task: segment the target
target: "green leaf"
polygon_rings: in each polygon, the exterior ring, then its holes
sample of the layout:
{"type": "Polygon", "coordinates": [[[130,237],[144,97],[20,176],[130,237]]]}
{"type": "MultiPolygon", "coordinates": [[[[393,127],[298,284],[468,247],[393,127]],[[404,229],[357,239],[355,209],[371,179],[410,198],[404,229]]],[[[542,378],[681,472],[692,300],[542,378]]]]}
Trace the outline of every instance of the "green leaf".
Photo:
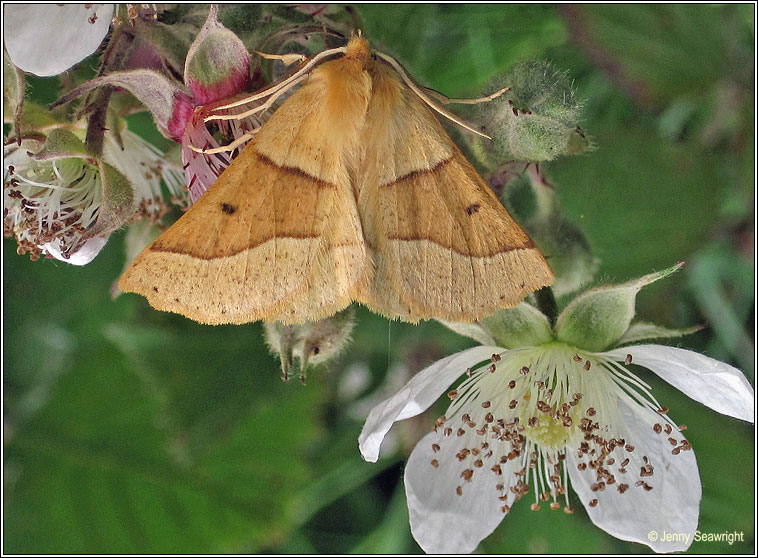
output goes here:
{"type": "Polygon", "coordinates": [[[6,469],[4,551],[15,553],[182,553],[253,552],[287,538],[299,514],[301,490],[310,483],[309,464],[302,457],[320,430],[318,412],[322,397],[318,382],[303,389],[299,384],[283,384],[278,378],[277,365],[267,354],[258,327],[209,327],[151,310],[143,299],[125,295],[111,302],[108,287],[123,265],[117,250],[106,251],[89,266],[74,269],[51,262],[30,262],[14,255],[12,243],[6,242],[7,275],[17,278],[6,285],[6,311],[15,324],[5,335],[6,469]]]}
{"type": "Polygon", "coordinates": [[[462,94],[477,94],[494,73],[502,72],[524,57],[539,57],[547,48],[561,43],[567,37],[563,23],[548,5],[504,5],[422,4],[393,5],[391,10],[381,4],[360,4],[355,7],[362,20],[365,34],[373,46],[398,58],[421,84],[437,89],[449,96],[458,96],[462,94]]]}

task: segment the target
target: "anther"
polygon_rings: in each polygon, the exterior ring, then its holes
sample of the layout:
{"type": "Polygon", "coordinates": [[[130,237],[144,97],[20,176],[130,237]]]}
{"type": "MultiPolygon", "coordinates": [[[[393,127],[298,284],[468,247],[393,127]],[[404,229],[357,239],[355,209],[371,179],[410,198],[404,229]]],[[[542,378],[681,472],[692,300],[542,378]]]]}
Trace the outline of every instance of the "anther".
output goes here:
{"type": "Polygon", "coordinates": [[[535,502],[536,503],[531,504],[531,510],[534,511],[538,511],[540,510],[540,506],[539,504],[535,502]]]}
{"type": "Polygon", "coordinates": [[[587,409],[586,414],[591,417],[596,415],[596,412],[594,408],[592,407],[591,407],[587,409]]]}
{"type": "Polygon", "coordinates": [[[436,453],[440,451],[440,447],[439,445],[435,443],[436,444],[432,444],[432,449],[434,453],[436,453]]]}
{"type": "Polygon", "coordinates": [[[488,370],[490,373],[494,373],[496,370],[496,366],[493,362],[488,368],[488,370]]]}
{"type": "Polygon", "coordinates": [[[524,375],[528,374],[530,370],[529,367],[525,366],[522,366],[521,370],[520,368],[520,372],[523,376],[524,375]]]}
{"type": "Polygon", "coordinates": [[[510,409],[514,409],[516,407],[517,403],[517,401],[515,400],[511,400],[508,406],[510,409]]]}
{"type": "Polygon", "coordinates": [[[457,486],[456,488],[456,492],[458,496],[462,496],[463,491],[461,486],[457,486]]]}
{"type": "Polygon", "coordinates": [[[576,362],[580,362],[584,359],[577,354],[576,353],[573,357],[573,360],[576,362]]]}
{"type": "Polygon", "coordinates": [[[502,359],[501,358],[500,354],[494,353],[493,355],[492,353],[491,359],[494,364],[494,362],[498,362],[502,359]]]}
{"type": "Polygon", "coordinates": [[[550,509],[552,510],[556,510],[560,508],[561,507],[559,503],[557,502],[552,502],[550,505],[550,509]]]}
{"type": "Polygon", "coordinates": [[[486,401],[481,404],[481,407],[485,409],[490,408],[491,404],[491,402],[490,401],[486,401]]]}
{"type": "Polygon", "coordinates": [[[590,501],[589,504],[590,507],[594,507],[598,505],[598,500],[596,499],[594,499],[590,501]]]}
{"type": "Polygon", "coordinates": [[[459,438],[465,434],[465,430],[463,428],[459,428],[456,433],[459,438]]]}
{"type": "Polygon", "coordinates": [[[466,481],[470,481],[473,475],[474,471],[471,469],[467,469],[462,472],[460,476],[466,480],[466,481]]]}
{"type": "Polygon", "coordinates": [[[433,459],[432,461],[431,459],[431,464],[434,468],[438,468],[439,467],[439,463],[437,459],[433,459]]]}
{"type": "Polygon", "coordinates": [[[506,514],[510,512],[510,508],[508,505],[504,505],[501,507],[501,511],[506,514]]]}
{"type": "Polygon", "coordinates": [[[653,429],[656,434],[660,434],[662,431],[662,427],[660,424],[656,423],[653,427],[653,429]]]}
{"type": "Polygon", "coordinates": [[[508,385],[509,388],[511,389],[515,388],[516,384],[516,382],[515,380],[511,380],[508,385]]]}
{"type": "Polygon", "coordinates": [[[625,359],[624,362],[625,365],[630,365],[632,362],[632,356],[631,354],[627,354],[625,359]]]}
{"type": "Polygon", "coordinates": [[[670,424],[666,423],[664,426],[664,431],[667,435],[671,434],[672,430],[672,428],[670,424]]]}
{"type": "Polygon", "coordinates": [[[678,426],[678,430],[680,431],[684,431],[687,430],[687,426],[684,424],[682,424],[678,426]]]}
{"type": "Polygon", "coordinates": [[[589,371],[591,367],[591,362],[588,360],[587,360],[584,365],[583,367],[585,371],[589,371]]]}
{"type": "Polygon", "coordinates": [[[669,443],[673,446],[675,446],[677,445],[677,441],[674,438],[670,437],[668,439],[669,443]]]}
{"type": "Polygon", "coordinates": [[[574,512],[574,507],[570,505],[566,506],[563,510],[565,514],[573,514],[574,512]]]}
{"type": "Polygon", "coordinates": [[[449,392],[448,392],[447,396],[451,399],[449,400],[454,400],[458,397],[458,393],[457,389],[454,389],[449,392]]]}
{"type": "Polygon", "coordinates": [[[658,412],[662,414],[667,414],[669,411],[668,407],[665,407],[665,406],[659,409],[658,408],[658,412]]]}

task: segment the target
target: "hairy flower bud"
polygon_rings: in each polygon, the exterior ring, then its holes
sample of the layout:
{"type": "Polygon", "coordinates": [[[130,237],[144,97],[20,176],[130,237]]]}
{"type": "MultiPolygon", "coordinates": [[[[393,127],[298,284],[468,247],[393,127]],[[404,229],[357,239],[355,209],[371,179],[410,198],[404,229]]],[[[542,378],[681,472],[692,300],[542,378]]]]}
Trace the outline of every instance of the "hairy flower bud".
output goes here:
{"type": "Polygon", "coordinates": [[[250,57],[242,41],[231,31],[225,28],[217,19],[217,8],[215,4],[210,10],[207,20],[189,50],[186,60],[184,75],[185,84],[190,88],[197,104],[204,104],[222,99],[250,87],[250,57]]]}
{"type": "Polygon", "coordinates": [[[344,349],[349,342],[354,324],[354,311],[352,307],[348,308],[324,320],[295,325],[285,325],[279,322],[264,322],[264,337],[272,352],[280,357],[283,376],[283,380],[287,381],[292,371],[298,369],[304,384],[308,365],[322,363],[338,354],[344,349]],[[294,366],[297,359],[297,367],[294,366]]]}
{"type": "Polygon", "coordinates": [[[492,93],[507,85],[512,89],[493,101],[478,105],[478,122],[482,131],[491,137],[493,141],[482,139],[478,144],[492,163],[497,164],[508,160],[549,161],[561,155],[581,153],[589,147],[589,142],[577,124],[580,114],[580,105],[565,73],[556,69],[546,61],[526,61],[518,64],[507,74],[493,79],[484,93],[492,93]]]}

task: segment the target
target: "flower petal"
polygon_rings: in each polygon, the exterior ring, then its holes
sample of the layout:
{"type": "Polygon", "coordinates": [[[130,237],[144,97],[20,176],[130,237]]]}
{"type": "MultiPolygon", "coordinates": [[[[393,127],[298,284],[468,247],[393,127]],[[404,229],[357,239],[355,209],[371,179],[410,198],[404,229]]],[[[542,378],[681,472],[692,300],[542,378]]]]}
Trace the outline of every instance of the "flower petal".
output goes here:
{"type": "Polygon", "coordinates": [[[487,463],[480,468],[472,467],[469,461],[475,459],[471,454],[462,463],[455,454],[465,447],[476,448],[482,439],[478,436],[444,436],[442,428],[424,437],[415,447],[408,460],[404,480],[412,535],[426,553],[469,553],[475,550],[481,540],[493,532],[505,515],[501,508],[506,504],[511,505],[514,496],[506,486],[507,501],[499,501],[497,485],[515,477],[516,461],[502,465],[503,475],[495,475],[490,469],[494,462],[487,463]],[[473,473],[467,482],[462,476],[462,472],[467,469],[473,473]],[[460,486],[460,496],[456,488],[460,486]]]}
{"type": "Polygon", "coordinates": [[[378,459],[381,442],[395,421],[413,417],[423,412],[447,390],[454,380],[464,373],[466,369],[482,361],[490,358],[492,354],[502,352],[501,348],[493,346],[477,346],[452,355],[433,364],[415,375],[398,393],[376,406],[368,416],[358,440],[361,453],[366,461],[374,462],[378,459]]]}
{"type": "Polygon", "coordinates": [[[625,475],[613,470],[617,482],[594,492],[591,487],[596,481],[596,472],[591,466],[580,472],[576,449],[567,451],[567,464],[572,485],[585,507],[593,523],[615,537],[648,545],[656,552],[669,552],[686,550],[692,542],[698,521],[701,486],[697,465],[693,451],[681,451],[674,455],[666,437],[656,433],[651,426],[661,419],[654,411],[642,407],[631,401],[619,399],[619,416],[623,424],[620,434],[635,447],[633,452],[622,454],[620,449],[614,450],[617,464],[622,456],[630,459],[625,475]],[[644,464],[643,455],[653,469],[653,474],[640,479],[640,467],[644,464]],[[639,480],[644,481],[652,490],[634,484],[639,480]],[[628,484],[628,489],[622,493],[618,488],[621,483],[628,484]],[[596,506],[589,503],[596,499],[596,506]]]}
{"type": "Polygon", "coordinates": [[[620,361],[624,360],[627,354],[632,355],[632,362],[651,370],[667,382],[695,400],[723,414],[754,423],[754,390],[741,371],[727,364],[692,351],[666,346],[650,344],[625,347],[605,353],[607,357],[620,361]]]}
{"type": "Polygon", "coordinates": [[[41,76],[53,76],[61,73],[93,53],[100,45],[109,30],[113,11],[113,4],[9,4],[4,7],[4,39],[9,55],[16,66],[25,71],[41,76]]]}
{"type": "Polygon", "coordinates": [[[59,260],[72,265],[81,266],[88,264],[96,257],[106,244],[109,235],[103,236],[96,236],[87,240],[78,250],[67,257],[64,256],[58,244],[54,242],[48,243],[42,247],[44,251],[59,260]]]}

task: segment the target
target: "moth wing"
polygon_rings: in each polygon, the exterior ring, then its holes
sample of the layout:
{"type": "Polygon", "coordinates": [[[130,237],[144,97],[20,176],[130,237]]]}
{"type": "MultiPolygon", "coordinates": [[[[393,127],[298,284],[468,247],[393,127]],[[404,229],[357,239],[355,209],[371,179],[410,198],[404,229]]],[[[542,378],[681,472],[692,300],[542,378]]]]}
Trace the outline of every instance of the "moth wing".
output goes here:
{"type": "Polygon", "coordinates": [[[450,138],[429,108],[387,68],[378,65],[374,72],[373,93],[368,109],[362,144],[365,148],[361,165],[359,207],[365,235],[374,263],[373,279],[359,300],[378,313],[411,321],[433,318],[470,322],[491,314],[500,308],[514,306],[530,292],[552,283],[553,274],[535,244],[514,221],[488,186],[450,138]]]}
{"type": "MultiPolygon", "coordinates": [[[[335,129],[331,112],[335,111],[328,92],[338,85],[318,68],[307,82],[284,103],[206,193],[188,211],[136,258],[118,282],[122,291],[140,293],[158,310],[175,312],[205,324],[242,323],[259,320],[299,323],[324,318],[349,305],[367,279],[366,251],[359,217],[343,150],[358,135],[357,124],[343,119],[335,129]]],[[[365,106],[352,107],[357,111],[356,122],[362,122],[365,106]]]]}

